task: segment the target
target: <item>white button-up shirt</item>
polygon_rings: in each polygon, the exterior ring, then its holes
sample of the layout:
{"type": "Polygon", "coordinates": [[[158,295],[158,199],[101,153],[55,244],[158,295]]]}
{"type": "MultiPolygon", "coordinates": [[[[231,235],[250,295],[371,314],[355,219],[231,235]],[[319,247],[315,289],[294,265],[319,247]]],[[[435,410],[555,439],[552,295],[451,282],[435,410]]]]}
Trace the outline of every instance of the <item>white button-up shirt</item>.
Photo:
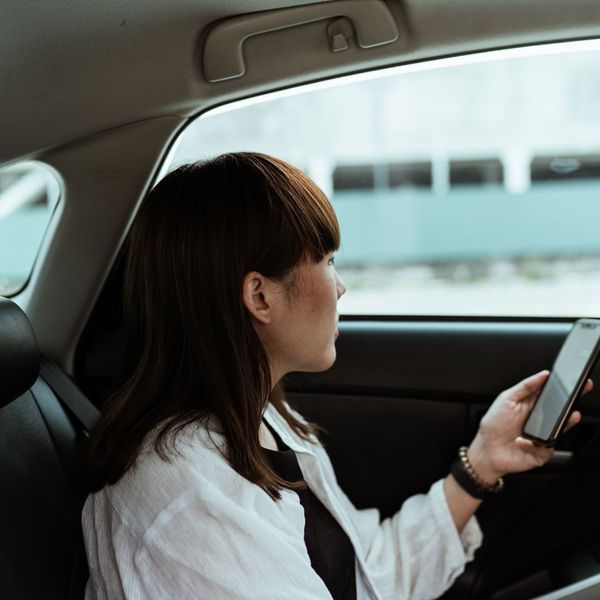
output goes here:
{"type": "MultiPolygon", "coordinates": [[[[179,454],[165,463],[147,443],[136,464],[119,482],[88,496],[83,510],[82,523],[90,574],[85,600],[126,599],[321,600],[332,599],[327,587],[312,568],[304,540],[304,511],[295,492],[283,489],[281,500],[275,502],[260,488],[235,472],[220,451],[225,443],[221,434],[196,423],[185,428],[178,442],[179,454]]],[[[329,458],[321,444],[308,442],[295,434],[272,405],[265,411],[265,419],[295,453],[305,481],[346,532],[356,552],[357,599],[429,599],[439,597],[462,571],[481,542],[481,532],[473,516],[459,535],[451,516],[440,481],[434,483],[427,494],[410,497],[393,517],[381,521],[377,509],[357,510],[339,487],[329,458]]]]}

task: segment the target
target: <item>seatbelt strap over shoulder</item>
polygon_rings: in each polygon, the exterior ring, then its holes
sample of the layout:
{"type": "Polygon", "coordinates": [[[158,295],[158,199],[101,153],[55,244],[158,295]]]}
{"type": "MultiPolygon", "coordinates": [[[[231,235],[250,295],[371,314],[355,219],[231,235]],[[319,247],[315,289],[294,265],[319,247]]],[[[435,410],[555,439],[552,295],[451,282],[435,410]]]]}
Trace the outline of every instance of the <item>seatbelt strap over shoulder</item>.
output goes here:
{"type": "Polygon", "coordinates": [[[60,402],[68,409],[84,428],[88,433],[92,431],[99,417],[99,411],[94,405],[79,389],[75,384],[55,363],[42,356],[40,374],[56,395],[60,402]]]}

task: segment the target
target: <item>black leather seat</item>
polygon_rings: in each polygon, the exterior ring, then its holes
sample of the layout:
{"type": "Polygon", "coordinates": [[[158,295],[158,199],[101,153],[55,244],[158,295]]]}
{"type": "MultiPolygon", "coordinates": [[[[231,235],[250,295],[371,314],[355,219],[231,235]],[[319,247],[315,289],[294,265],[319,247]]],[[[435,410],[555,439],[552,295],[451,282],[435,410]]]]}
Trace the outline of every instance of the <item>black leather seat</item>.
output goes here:
{"type": "Polygon", "coordinates": [[[80,515],[84,495],[80,474],[80,439],[83,428],[72,414],[66,410],[45,381],[39,377],[40,355],[33,330],[24,312],[11,301],[0,297],[0,599],[5,600],[73,600],[82,598],[87,574],[80,524],[80,515]]]}

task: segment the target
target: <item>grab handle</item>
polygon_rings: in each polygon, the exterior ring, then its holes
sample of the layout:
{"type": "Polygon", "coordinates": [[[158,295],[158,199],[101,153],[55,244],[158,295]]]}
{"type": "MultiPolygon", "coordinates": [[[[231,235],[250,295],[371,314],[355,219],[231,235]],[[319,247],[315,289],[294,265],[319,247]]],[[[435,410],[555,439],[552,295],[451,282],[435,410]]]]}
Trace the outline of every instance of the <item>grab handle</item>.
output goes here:
{"type": "Polygon", "coordinates": [[[306,5],[284,9],[265,11],[232,17],[219,23],[209,32],[204,45],[203,62],[204,75],[209,82],[217,82],[239,77],[245,74],[245,66],[243,52],[243,43],[250,37],[331,18],[347,17],[353,24],[358,45],[362,48],[370,48],[394,42],[399,38],[398,29],[391,13],[383,0],[337,0],[330,2],[306,5]]]}

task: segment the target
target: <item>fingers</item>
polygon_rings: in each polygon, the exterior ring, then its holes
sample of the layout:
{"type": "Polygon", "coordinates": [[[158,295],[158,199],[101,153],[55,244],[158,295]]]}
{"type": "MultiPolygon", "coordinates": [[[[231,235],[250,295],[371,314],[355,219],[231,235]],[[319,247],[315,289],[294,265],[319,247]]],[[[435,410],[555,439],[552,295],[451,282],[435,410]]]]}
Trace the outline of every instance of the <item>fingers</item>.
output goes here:
{"type": "Polygon", "coordinates": [[[519,436],[515,440],[515,445],[521,450],[528,453],[539,467],[548,461],[552,455],[553,449],[547,447],[528,439],[519,436]]]}
{"type": "MultiPolygon", "coordinates": [[[[526,451],[538,450],[549,451],[552,450],[535,441],[520,436],[515,439],[515,445],[520,449],[526,451]]],[[[582,416],[580,411],[573,411],[568,420],[564,428],[563,433],[567,431],[576,425],[582,420],[582,416]]]]}
{"type": "Polygon", "coordinates": [[[522,450],[533,450],[539,452],[548,453],[552,453],[553,449],[546,446],[540,442],[539,442],[520,436],[515,439],[515,445],[522,450]]]}
{"type": "Polygon", "coordinates": [[[531,450],[537,447],[539,447],[531,440],[520,436],[515,439],[515,445],[520,449],[526,451],[531,450]]]}
{"type": "Polygon", "coordinates": [[[578,411],[574,411],[570,416],[565,426],[564,431],[567,431],[581,421],[582,416],[580,412],[578,411]]]}
{"type": "Polygon", "coordinates": [[[582,394],[583,395],[588,393],[593,389],[594,385],[592,380],[590,379],[588,379],[583,389],[582,394]]]}
{"type": "Polygon", "coordinates": [[[538,393],[543,386],[549,375],[549,370],[544,370],[540,372],[524,379],[511,388],[507,389],[507,393],[511,399],[517,402],[521,402],[527,400],[533,395],[538,393]]]}

